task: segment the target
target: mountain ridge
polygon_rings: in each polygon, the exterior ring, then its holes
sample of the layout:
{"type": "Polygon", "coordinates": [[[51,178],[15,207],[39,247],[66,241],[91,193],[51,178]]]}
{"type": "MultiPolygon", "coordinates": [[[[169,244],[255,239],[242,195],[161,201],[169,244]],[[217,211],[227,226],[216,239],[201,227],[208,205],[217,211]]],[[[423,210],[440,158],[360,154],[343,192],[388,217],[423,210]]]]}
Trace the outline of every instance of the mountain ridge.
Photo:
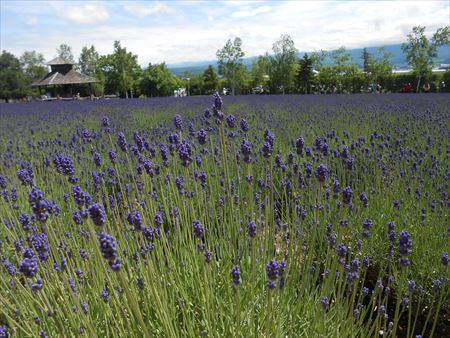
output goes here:
{"type": "MultiPolygon", "coordinates": [[[[217,71],[217,60],[190,61],[173,64],[169,64],[168,67],[175,75],[182,75],[186,73],[197,74],[201,73],[211,64],[217,71]]],[[[378,47],[366,47],[367,51],[371,54],[377,55],[378,50],[380,47],[384,47],[386,51],[392,53],[391,63],[392,63],[395,69],[404,69],[408,67],[405,57],[401,49],[401,44],[395,44],[391,45],[387,45],[378,47]]],[[[446,45],[438,48],[438,55],[434,61],[437,64],[450,64],[450,45],[446,45]]],[[[362,55],[363,48],[355,48],[346,50],[352,57],[352,61],[357,63],[361,68],[363,63],[362,55]]],[[[259,57],[257,56],[251,56],[243,58],[244,64],[251,67],[253,61],[259,57]]],[[[310,54],[312,51],[301,51],[296,53],[300,58],[306,53],[310,54]]],[[[332,62],[328,56],[323,63],[329,64],[332,62]]]]}

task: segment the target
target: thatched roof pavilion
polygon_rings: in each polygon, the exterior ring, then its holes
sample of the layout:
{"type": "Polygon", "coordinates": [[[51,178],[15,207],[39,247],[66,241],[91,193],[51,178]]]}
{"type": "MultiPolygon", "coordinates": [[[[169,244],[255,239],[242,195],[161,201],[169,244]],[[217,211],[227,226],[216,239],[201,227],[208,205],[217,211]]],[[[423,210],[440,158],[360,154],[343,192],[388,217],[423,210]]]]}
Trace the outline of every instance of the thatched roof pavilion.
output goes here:
{"type": "Polygon", "coordinates": [[[73,85],[89,84],[100,82],[100,81],[93,77],[82,74],[74,70],[73,67],[74,63],[65,59],[61,57],[58,57],[46,63],[51,67],[51,71],[41,79],[36,81],[32,83],[32,86],[38,87],[61,86],[70,86],[70,92],[72,93],[73,85]]]}

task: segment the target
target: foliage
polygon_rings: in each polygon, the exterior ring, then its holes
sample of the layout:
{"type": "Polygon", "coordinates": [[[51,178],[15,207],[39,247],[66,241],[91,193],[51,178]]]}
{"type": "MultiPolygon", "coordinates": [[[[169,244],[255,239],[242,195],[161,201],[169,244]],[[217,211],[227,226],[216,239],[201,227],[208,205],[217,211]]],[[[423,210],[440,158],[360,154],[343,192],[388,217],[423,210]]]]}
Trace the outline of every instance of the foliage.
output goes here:
{"type": "Polygon", "coordinates": [[[174,90],[180,87],[180,82],[178,78],[170,72],[165,63],[153,65],[150,63],[148,66],[141,74],[139,86],[141,93],[147,96],[169,96],[173,95],[174,90]]]}
{"type": "Polygon", "coordinates": [[[218,59],[219,74],[224,76],[228,81],[231,88],[232,94],[234,95],[238,86],[243,73],[245,70],[242,59],[245,54],[242,50],[242,41],[239,37],[235,37],[233,41],[230,39],[226,42],[225,46],[221,49],[217,50],[216,55],[218,59]]]}
{"type": "Polygon", "coordinates": [[[417,83],[416,92],[419,92],[420,85],[422,80],[427,81],[430,77],[433,64],[433,60],[437,55],[437,47],[450,44],[450,26],[439,28],[433,35],[431,39],[427,38],[425,31],[426,27],[422,26],[415,26],[407,36],[407,42],[402,45],[402,49],[406,56],[409,65],[412,67],[413,71],[417,78],[417,83]]]}
{"type": "Polygon", "coordinates": [[[99,60],[99,67],[104,78],[105,92],[110,93],[117,93],[127,98],[131,95],[131,91],[136,91],[139,77],[141,70],[137,62],[137,56],[127,51],[126,47],[122,47],[119,40],[114,42],[114,53],[105,56],[101,56],[99,60]]]}
{"type": "Polygon", "coordinates": [[[19,59],[16,58],[13,54],[3,51],[0,57],[0,98],[5,99],[9,99],[11,98],[16,99],[21,98],[27,95],[29,88],[27,87],[29,79],[28,79],[26,74],[22,71],[19,59]]]}
{"type": "Polygon", "coordinates": [[[271,91],[274,92],[281,92],[284,94],[286,90],[290,90],[293,84],[295,70],[295,66],[297,59],[296,54],[297,50],[295,46],[294,42],[290,36],[284,33],[273,45],[272,48],[274,54],[269,56],[269,62],[270,66],[269,71],[271,91]]]}
{"type": "Polygon", "coordinates": [[[34,80],[41,78],[47,74],[47,67],[45,64],[45,60],[43,54],[37,52],[33,50],[34,51],[26,51],[20,56],[20,60],[21,68],[23,69],[29,80],[29,85],[34,80]]]}
{"type": "Polygon", "coordinates": [[[313,68],[314,64],[314,60],[305,53],[303,57],[298,60],[298,64],[297,73],[295,80],[296,86],[300,93],[309,94],[311,91],[311,82],[313,81],[314,75],[313,68]]]}
{"type": "Polygon", "coordinates": [[[261,55],[252,62],[251,73],[251,84],[252,88],[256,87],[261,86],[265,89],[268,84],[269,80],[269,70],[270,64],[268,55],[261,55]]]}
{"type": "Polygon", "coordinates": [[[72,48],[67,44],[63,44],[65,43],[61,44],[60,45],[56,50],[58,58],[59,57],[61,57],[69,61],[74,62],[75,62],[75,60],[72,52],[72,48]]]}
{"type": "Polygon", "coordinates": [[[214,92],[218,90],[218,76],[214,69],[210,64],[205,71],[203,73],[203,84],[205,92],[205,94],[211,94],[214,92]]]}

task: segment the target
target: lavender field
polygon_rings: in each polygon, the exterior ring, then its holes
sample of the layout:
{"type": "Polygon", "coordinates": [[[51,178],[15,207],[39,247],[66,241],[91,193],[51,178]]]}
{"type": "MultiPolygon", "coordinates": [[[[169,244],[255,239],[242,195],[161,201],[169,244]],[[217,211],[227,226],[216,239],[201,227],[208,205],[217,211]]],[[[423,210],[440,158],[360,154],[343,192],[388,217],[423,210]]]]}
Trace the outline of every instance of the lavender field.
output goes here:
{"type": "Polygon", "coordinates": [[[449,258],[450,96],[443,94],[228,96],[89,101],[0,104],[0,337],[419,337],[450,337],[450,305],[449,258]]]}

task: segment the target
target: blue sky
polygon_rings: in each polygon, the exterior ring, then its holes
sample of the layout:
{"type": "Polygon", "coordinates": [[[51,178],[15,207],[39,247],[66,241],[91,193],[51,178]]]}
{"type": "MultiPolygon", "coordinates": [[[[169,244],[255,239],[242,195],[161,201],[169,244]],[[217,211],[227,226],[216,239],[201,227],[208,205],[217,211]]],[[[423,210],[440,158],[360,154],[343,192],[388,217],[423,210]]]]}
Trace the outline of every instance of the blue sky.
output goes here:
{"type": "Polygon", "coordinates": [[[119,41],[131,51],[139,56],[139,63],[143,65],[165,61],[169,64],[191,61],[214,60],[217,49],[223,46],[227,39],[237,36],[242,37],[245,56],[253,56],[271,52],[272,44],[283,34],[289,34],[293,39],[298,50],[307,51],[323,49],[328,50],[340,47],[354,48],[384,45],[403,42],[414,25],[426,26],[430,35],[438,28],[449,24],[449,1],[213,1],[19,1],[0,0],[0,48],[19,56],[24,50],[35,50],[43,54],[47,60],[55,56],[56,48],[62,43],[70,44],[77,59],[82,47],[93,44],[101,54],[112,53],[114,39],[119,41]]]}

